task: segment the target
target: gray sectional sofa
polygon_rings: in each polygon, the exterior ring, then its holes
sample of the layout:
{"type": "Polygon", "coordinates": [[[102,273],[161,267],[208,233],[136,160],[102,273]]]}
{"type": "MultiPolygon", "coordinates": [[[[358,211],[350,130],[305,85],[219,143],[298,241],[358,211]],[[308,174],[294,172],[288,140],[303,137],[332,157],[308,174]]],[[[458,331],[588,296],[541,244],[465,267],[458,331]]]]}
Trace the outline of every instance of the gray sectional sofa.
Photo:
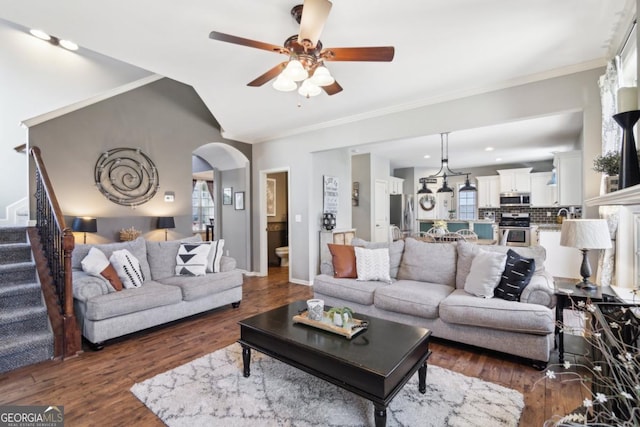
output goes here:
{"type": "Polygon", "coordinates": [[[525,247],[485,246],[466,242],[450,243],[428,243],[409,238],[388,244],[374,244],[355,238],[351,244],[372,248],[388,245],[389,249],[391,283],[376,281],[361,281],[350,278],[334,278],[332,262],[324,262],[321,266],[321,274],[315,277],[313,285],[315,298],[323,299],[328,306],[349,306],[356,312],[427,328],[432,331],[433,336],[511,354],[530,359],[536,367],[544,367],[549,360],[550,353],[554,346],[555,316],[555,301],[553,277],[544,269],[545,251],[543,247],[525,247]],[[496,298],[483,298],[472,295],[464,290],[474,257],[482,250],[506,253],[511,248],[524,257],[535,258],[536,268],[530,282],[523,290],[519,301],[512,301],[496,298]]]}
{"type": "Polygon", "coordinates": [[[237,269],[233,258],[223,256],[220,262],[220,273],[208,273],[203,276],[175,276],[176,256],[181,242],[192,242],[202,240],[198,235],[181,241],[154,242],[139,238],[133,241],[98,245],[76,245],[72,255],[74,306],[82,334],[94,347],[99,348],[104,341],[223,306],[230,303],[236,309],[241,302],[243,278],[241,270],[237,269]],[[98,247],[108,258],[114,250],[126,249],[138,259],[146,281],[139,287],[116,291],[105,278],[88,274],[83,271],[81,263],[92,246],[98,247]]]}

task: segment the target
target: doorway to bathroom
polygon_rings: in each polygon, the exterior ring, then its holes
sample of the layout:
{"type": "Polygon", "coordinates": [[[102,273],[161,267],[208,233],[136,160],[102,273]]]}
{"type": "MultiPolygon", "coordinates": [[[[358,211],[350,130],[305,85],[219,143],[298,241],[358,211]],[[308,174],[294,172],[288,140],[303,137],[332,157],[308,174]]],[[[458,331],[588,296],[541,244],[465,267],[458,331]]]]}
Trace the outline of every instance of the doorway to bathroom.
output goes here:
{"type": "Polygon", "coordinates": [[[289,253],[289,202],[288,171],[273,171],[266,174],[265,192],[266,200],[265,210],[266,222],[268,274],[282,274],[289,277],[288,271],[290,262],[289,253]]]}

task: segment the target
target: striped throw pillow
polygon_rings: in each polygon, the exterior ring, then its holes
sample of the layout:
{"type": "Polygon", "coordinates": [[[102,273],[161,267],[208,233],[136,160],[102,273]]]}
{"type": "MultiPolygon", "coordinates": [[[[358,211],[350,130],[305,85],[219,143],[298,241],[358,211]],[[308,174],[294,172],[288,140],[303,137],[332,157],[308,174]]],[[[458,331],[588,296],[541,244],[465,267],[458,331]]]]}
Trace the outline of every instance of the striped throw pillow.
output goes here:
{"type": "Polygon", "coordinates": [[[109,261],[113,266],[125,289],[126,288],[133,288],[140,287],[145,280],[145,278],[138,260],[133,254],[126,249],[122,249],[114,251],[109,259],[109,261]]]}
{"type": "Polygon", "coordinates": [[[220,240],[208,242],[211,244],[210,250],[208,256],[208,261],[206,271],[208,273],[216,273],[220,272],[220,261],[223,254],[224,243],[225,243],[224,239],[218,239],[220,240]]]}

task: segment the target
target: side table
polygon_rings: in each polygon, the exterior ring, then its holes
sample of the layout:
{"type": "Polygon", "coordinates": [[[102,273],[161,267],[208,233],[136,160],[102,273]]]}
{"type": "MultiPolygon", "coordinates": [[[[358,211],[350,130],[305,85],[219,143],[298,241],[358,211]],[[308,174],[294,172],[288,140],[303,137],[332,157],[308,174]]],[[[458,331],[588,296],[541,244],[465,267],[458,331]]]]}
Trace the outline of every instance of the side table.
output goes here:
{"type": "Polygon", "coordinates": [[[608,286],[599,286],[594,290],[587,290],[576,287],[577,279],[559,278],[554,278],[555,285],[555,289],[554,293],[557,299],[556,308],[556,333],[558,336],[558,342],[559,362],[564,364],[564,336],[563,329],[559,327],[564,323],[563,313],[564,309],[571,306],[571,301],[577,302],[590,300],[592,302],[619,302],[612,288],[608,286]]]}

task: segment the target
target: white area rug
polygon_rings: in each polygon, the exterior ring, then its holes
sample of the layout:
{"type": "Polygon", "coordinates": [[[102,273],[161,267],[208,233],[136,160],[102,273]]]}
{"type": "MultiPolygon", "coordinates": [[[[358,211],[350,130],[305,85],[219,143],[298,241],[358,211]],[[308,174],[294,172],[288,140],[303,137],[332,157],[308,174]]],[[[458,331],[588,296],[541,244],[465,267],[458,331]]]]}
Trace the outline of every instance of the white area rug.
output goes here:
{"type": "MultiPolygon", "coordinates": [[[[242,374],[242,351],[237,343],[134,385],[130,391],[170,427],[227,426],[374,426],[374,412],[372,403],[353,394],[262,354],[252,350],[251,376],[245,379],[242,374]]],[[[492,426],[517,426],[524,403],[522,394],[514,390],[429,365],[428,369],[426,394],[419,393],[417,373],[394,398],[387,409],[387,426],[492,426]]]]}

